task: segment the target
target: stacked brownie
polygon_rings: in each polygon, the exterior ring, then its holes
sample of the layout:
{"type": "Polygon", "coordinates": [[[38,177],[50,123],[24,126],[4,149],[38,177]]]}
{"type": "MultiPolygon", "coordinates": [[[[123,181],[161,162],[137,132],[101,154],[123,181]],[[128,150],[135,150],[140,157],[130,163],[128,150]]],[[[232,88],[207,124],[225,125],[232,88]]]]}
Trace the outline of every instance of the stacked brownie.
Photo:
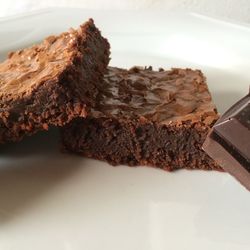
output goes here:
{"type": "Polygon", "coordinates": [[[96,99],[96,106],[92,108],[87,118],[77,118],[62,129],[62,139],[64,147],[67,151],[78,153],[84,156],[106,161],[113,165],[126,164],[131,166],[138,165],[148,165],[161,168],[169,171],[181,168],[193,169],[222,170],[202,149],[201,146],[205,139],[208,132],[217,119],[218,115],[205,82],[205,78],[200,70],[178,69],[153,71],[151,67],[147,68],[141,68],[135,67],[129,70],[110,67],[104,78],[103,84],[96,99]]]}
{"type": "Polygon", "coordinates": [[[109,61],[109,44],[107,40],[102,37],[98,29],[96,28],[92,19],[91,19],[76,30],[72,29],[57,36],[51,36],[46,39],[40,44],[33,47],[10,53],[7,60],[0,64],[0,143],[11,141],[18,141],[25,135],[30,135],[40,130],[47,130],[51,125],[62,126],[71,120],[76,117],[85,117],[89,108],[94,105],[95,98],[98,92],[97,85],[101,83],[109,61]]]}
{"type": "Polygon", "coordinates": [[[201,146],[211,127],[219,117],[206,84],[205,78],[200,70],[182,69],[163,70],[155,71],[150,67],[146,68],[135,67],[129,70],[111,67],[107,68],[109,60],[109,42],[101,36],[100,31],[96,28],[92,18],[76,30],[72,29],[58,36],[50,36],[40,44],[33,47],[10,53],[7,60],[0,64],[0,143],[20,140],[26,135],[31,135],[40,130],[46,130],[51,126],[57,126],[62,127],[62,141],[64,147],[67,151],[109,162],[113,165],[123,164],[132,165],[148,165],[168,170],[183,168],[193,169],[220,170],[222,169],[202,151],[201,146]]]}

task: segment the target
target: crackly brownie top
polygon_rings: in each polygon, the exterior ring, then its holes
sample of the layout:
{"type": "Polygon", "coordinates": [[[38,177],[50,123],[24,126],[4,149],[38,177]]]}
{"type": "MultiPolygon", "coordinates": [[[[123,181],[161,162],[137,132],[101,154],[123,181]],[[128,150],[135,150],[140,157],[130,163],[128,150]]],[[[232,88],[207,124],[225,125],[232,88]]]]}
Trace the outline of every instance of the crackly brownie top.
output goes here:
{"type": "Polygon", "coordinates": [[[147,68],[134,67],[129,70],[121,69],[113,67],[109,67],[109,72],[105,77],[103,86],[98,97],[97,106],[92,112],[93,117],[121,117],[144,118],[151,121],[164,123],[181,122],[189,120],[202,120],[205,122],[210,123],[217,118],[217,113],[206,84],[205,78],[200,70],[182,69],[174,69],[167,71],[161,69],[158,71],[153,71],[151,67],[147,68]]]}
{"type": "Polygon", "coordinates": [[[85,37],[85,31],[93,26],[93,20],[91,19],[83,25],[77,30],[71,29],[67,32],[61,34],[57,36],[51,36],[47,38],[41,43],[32,47],[9,53],[8,58],[0,64],[0,102],[7,100],[13,100],[24,97],[29,94],[43,83],[47,81],[57,81],[61,74],[72,62],[79,52],[78,47],[85,37]]]}

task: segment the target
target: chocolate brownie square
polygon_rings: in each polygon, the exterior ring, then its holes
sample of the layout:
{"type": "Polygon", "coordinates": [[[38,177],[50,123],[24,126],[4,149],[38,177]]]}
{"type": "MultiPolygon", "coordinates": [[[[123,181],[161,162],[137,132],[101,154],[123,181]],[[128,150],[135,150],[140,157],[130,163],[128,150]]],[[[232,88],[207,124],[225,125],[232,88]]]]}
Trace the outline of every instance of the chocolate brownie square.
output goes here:
{"type": "Polygon", "coordinates": [[[91,19],[76,29],[72,29],[57,36],[51,36],[47,38],[41,43],[32,47],[10,53],[7,59],[0,64],[0,143],[4,143],[10,141],[19,141],[25,135],[30,135],[40,130],[46,130],[51,126],[63,126],[75,117],[85,117],[90,107],[94,105],[94,99],[97,94],[97,84],[101,82],[109,61],[109,44],[107,40],[101,36],[100,31],[96,28],[92,19],[91,19]]]}
{"type": "Polygon", "coordinates": [[[66,151],[77,153],[84,156],[106,161],[113,165],[126,164],[131,166],[140,165],[148,165],[164,169],[169,171],[181,168],[193,169],[222,170],[202,149],[202,145],[210,129],[218,117],[216,108],[212,101],[204,76],[201,71],[188,69],[174,69],[167,71],[161,69],[155,72],[151,67],[143,68],[135,67],[129,70],[110,67],[97,97],[96,107],[92,109],[87,119],[77,118],[62,128],[62,142],[66,151]]]}

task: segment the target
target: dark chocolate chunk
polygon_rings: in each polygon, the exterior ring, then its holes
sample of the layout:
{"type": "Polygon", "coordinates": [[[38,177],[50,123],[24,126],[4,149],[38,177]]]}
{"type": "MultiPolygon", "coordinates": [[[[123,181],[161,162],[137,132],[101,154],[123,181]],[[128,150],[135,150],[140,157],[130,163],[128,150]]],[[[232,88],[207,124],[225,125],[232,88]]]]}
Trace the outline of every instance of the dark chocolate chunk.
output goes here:
{"type": "Polygon", "coordinates": [[[208,132],[217,119],[218,115],[205,81],[203,74],[199,70],[183,69],[174,69],[167,71],[163,70],[155,71],[150,67],[146,68],[134,67],[128,70],[110,67],[97,97],[96,106],[92,108],[86,119],[77,118],[62,129],[62,137],[64,148],[68,151],[77,153],[85,156],[107,161],[113,165],[123,164],[132,165],[148,165],[158,167],[169,171],[181,168],[214,170],[222,170],[201,148],[208,132]]]}
{"type": "Polygon", "coordinates": [[[212,129],[203,146],[204,150],[226,171],[232,175],[246,187],[250,192],[250,96],[249,94],[242,99],[233,106],[218,120],[212,129]]]}
{"type": "Polygon", "coordinates": [[[10,141],[18,141],[25,135],[30,135],[40,130],[47,130],[51,125],[58,126],[64,125],[75,117],[85,117],[90,107],[94,105],[94,99],[97,94],[97,84],[101,82],[109,60],[109,45],[106,39],[102,37],[98,29],[96,28],[92,19],[91,19],[76,30],[72,29],[57,36],[51,36],[47,38],[41,43],[32,47],[10,53],[7,60],[0,64],[0,143],[4,143],[10,141]]]}

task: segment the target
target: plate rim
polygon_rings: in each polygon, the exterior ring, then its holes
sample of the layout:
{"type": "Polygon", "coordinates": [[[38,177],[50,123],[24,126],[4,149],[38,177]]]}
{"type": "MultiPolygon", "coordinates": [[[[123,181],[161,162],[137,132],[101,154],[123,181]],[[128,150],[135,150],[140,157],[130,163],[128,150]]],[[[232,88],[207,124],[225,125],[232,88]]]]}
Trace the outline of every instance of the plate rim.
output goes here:
{"type": "MultiPolygon", "coordinates": [[[[20,19],[34,16],[52,12],[70,10],[74,11],[75,10],[102,12],[114,12],[112,11],[121,12],[138,12],[138,10],[127,10],[116,9],[118,10],[112,9],[91,9],[80,7],[67,7],[63,6],[65,7],[46,7],[38,9],[26,11],[8,16],[4,16],[0,17],[0,24],[10,21],[14,21],[20,19]]],[[[220,17],[217,15],[205,14],[201,12],[190,11],[180,10],[172,11],[168,10],[164,10],[158,9],[160,10],[155,10],[159,13],[164,13],[166,16],[166,12],[171,15],[180,14],[187,15],[195,17],[201,19],[205,19],[209,21],[216,21],[221,23],[221,24],[234,26],[234,28],[246,29],[250,32],[250,22],[239,21],[224,17],[220,17]]],[[[141,12],[139,13],[152,13],[153,11],[149,9],[143,9],[139,11],[141,12]]]]}

